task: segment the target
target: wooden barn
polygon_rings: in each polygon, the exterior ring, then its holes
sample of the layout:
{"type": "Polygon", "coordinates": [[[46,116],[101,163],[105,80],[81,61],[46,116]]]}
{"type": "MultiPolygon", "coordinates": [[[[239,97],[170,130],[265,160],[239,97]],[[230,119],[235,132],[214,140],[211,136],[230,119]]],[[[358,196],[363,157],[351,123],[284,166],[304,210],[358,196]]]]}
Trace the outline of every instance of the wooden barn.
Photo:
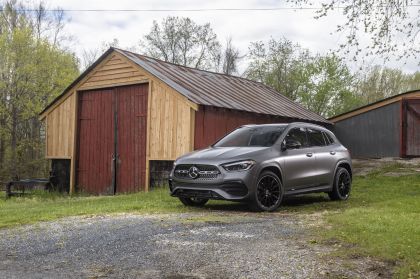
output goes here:
{"type": "Polygon", "coordinates": [[[420,90],[414,90],[384,99],[328,119],[334,123],[335,132],[338,138],[350,151],[353,158],[371,158],[394,157],[420,157],[420,90]]]}
{"type": "Polygon", "coordinates": [[[208,146],[228,132],[243,124],[258,123],[278,123],[296,121],[306,121],[328,126],[330,122],[285,97],[274,90],[260,83],[241,78],[176,65],[115,48],[110,48],[59,96],[41,112],[40,117],[45,123],[46,131],[46,158],[52,160],[52,168],[63,177],[70,192],[79,191],[96,194],[109,194],[147,190],[154,174],[152,170],[159,166],[169,168],[177,157],[190,151],[208,146]]]}

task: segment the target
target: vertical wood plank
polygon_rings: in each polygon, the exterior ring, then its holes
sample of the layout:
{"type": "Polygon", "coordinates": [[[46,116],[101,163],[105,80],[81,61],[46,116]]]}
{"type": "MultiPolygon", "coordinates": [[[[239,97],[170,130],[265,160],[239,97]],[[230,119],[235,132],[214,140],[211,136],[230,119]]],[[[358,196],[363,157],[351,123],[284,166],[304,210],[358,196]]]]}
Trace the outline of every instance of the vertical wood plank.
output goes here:
{"type": "Polygon", "coordinates": [[[72,116],[71,118],[72,124],[72,132],[69,136],[72,140],[68,142],[71,146],[71,152],[72,158],[71,157],[70,179],[70,194],[74,194],[75,192],[76,178],[76,171],[77,149],[77,135],[78,135],[77,131],[78,125],[77,127],[78,101],[78,95],[79,95],[77,91],[73,91],[75,92],[72,95],[72,103],[73,109],[71,106],[70,108],[70,112],[72,116]]]}

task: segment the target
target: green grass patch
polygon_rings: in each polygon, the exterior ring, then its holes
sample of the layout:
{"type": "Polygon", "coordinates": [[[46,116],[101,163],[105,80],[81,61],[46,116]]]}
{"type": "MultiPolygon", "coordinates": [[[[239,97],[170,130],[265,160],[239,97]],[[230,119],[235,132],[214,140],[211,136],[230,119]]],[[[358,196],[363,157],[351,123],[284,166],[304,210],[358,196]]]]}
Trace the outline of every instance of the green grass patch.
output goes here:
{"type": "MultiPolygon", "coordinates": [[[[395,278],[420,278],[420,175],[415,175],[396,177],[390,177],[382,176],[382,171],[377,171],[365,177],[355,177],[351,197],[347,202],[327,202],[325,197],[321,195],[315,195],[292,199],[286,202],[285,209],[289,211],[312,212],[325,211],[325,223],[329,226],[320,229],[319,235],[327,244],[331,239],[354,245],[343,245],[343,249],[339,253],[344,256],[354,257],[356,255],[373,256],[389,262],[391,269],[395,263],[397,265],[395,278]]],[[[390,171],[387,166],[383,171],[390,171]]]]}
{"type": "Polygon", "coordinates": [[[327,222],[332,225],[332,229],[325,232],[326,237],[337,238],[343,241],[356,244],[353,249],[348,250],[347,253],[358,253],[366,255],[373,255],[391,261],[396,261],[400,268],[396,276],[400,278],[407,278],[420,276],[420,175],[396,177],[384,177],[379,173],[363,178],[356,178],[354,182],[354,189],[351,199],[340,209],[335,212],[327,214],[327,222]]]}
{"type": "Polygon", "coordinates": [[[46,221],[68,216],[89,215],[117,213],[129,212],[146,214],[159,213],[191,212],[197,209],[184,207],[178,200],[169,196],[168,189],[164,189],[160,188],[146,193],[143,192],[134,194],[111,196],[93,196],[89,197],[83,196],[70,197],[52,193],[38,192],[20,197],[13,197],[7,200],[5,198],[4,193],[0,193],[0,228],[32,223],[42,221],[46,221]]]}

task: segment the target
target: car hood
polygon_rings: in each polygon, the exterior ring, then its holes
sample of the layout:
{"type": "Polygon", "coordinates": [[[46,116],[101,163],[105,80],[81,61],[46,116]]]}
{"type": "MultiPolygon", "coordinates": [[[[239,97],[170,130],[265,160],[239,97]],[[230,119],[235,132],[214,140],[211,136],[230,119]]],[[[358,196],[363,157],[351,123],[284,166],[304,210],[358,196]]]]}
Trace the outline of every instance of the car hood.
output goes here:
{"type": "Polygon", "coordinates": [[[180,163],[197,163],[209,161],[216,161],[220,162],[236,160],[245,159],[254,159],[253,155],[259,154],[259,153],[264,151],[270,149],[270,147],[210,147],[208,148],[189,153],[181,157],[177,161],[180,163]]]}

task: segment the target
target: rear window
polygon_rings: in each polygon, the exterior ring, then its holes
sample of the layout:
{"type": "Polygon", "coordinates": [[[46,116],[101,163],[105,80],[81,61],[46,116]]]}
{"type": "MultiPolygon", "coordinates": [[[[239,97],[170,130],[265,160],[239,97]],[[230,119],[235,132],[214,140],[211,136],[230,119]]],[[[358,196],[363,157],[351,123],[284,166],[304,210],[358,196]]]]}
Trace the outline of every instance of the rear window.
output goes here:
{"type": "Polygon", "coordinates": [[[326,144],[324,137],[322,132],[318,130],[310,128],[308,128],[307,131],[309,146],[325,146],[326,144]]]}
{"type": "Polygon", "coordinates": [[[323,132],[324,137],[327,144],[329,145],[334,143],[334,140],[331,136],[331,135],[326,132],[323,132]]]}

